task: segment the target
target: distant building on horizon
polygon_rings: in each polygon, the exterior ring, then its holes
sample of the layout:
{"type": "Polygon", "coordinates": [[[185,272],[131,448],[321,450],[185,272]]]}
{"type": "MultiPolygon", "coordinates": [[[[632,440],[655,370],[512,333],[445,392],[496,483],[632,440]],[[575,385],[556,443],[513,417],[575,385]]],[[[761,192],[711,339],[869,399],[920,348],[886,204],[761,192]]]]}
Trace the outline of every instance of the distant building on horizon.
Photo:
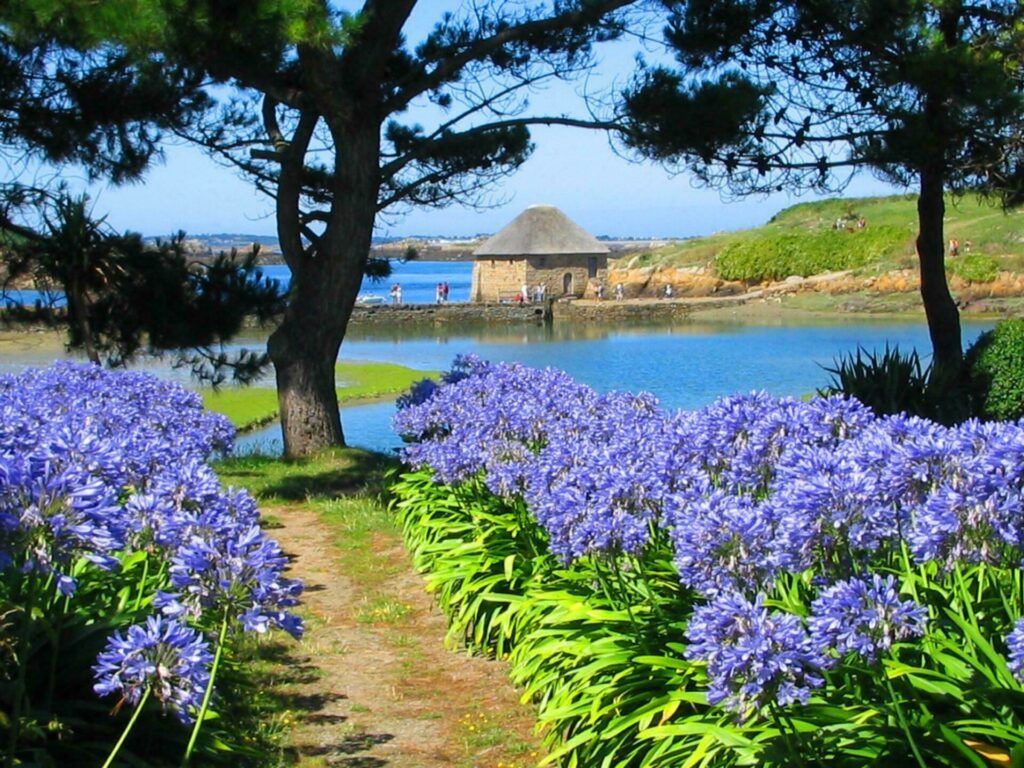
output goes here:
{"type": "Polygon", "coordinates": [[[487,240],[475,251],[470,297],[473,302],[509,302],[527,286],[530,294],[525,300],[531,299],[538,285],[543,285],[548,299],[566,296],[583,297],[589,281],[606,279],[609,249],[553,205],[531,205],[497,234],[487,240]]]}

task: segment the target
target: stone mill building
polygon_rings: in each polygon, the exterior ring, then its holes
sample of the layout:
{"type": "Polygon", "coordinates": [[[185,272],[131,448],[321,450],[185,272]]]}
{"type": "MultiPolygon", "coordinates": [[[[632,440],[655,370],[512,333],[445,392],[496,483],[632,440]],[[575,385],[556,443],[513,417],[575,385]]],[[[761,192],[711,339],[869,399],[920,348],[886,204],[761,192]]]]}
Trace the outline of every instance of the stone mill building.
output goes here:
{"type": "Polygon", "coordinates": [[[527,286],[532,297],[537,285],[544,285],[546,297],[583,296],[589,281],[605,280],[609,249],[554,206],[535,205],[529,207],[498,233],[483,243],[475,252],[470,297],[475,302],[509,302],[527,286]]]}

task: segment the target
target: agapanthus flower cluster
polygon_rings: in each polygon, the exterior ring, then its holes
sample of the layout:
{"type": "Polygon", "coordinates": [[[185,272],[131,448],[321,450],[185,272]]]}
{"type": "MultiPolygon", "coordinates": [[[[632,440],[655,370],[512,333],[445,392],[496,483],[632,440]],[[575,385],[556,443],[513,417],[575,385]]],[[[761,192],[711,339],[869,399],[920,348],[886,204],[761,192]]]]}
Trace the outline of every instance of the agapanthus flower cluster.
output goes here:
{"type": "Polygon", "coordinates": [[[576,383],[567,374],[551,369],[541,371],[518,365],[497,365],[441,387],[423,404],[402,409],[395,416],[395,429],[401,434],[418,440],[405,449],[405,459],[414,465],[429,465],[441,482],[459,482],[486,471],[488,484],[498,493],[521,491],[534,453],[547,444],[551,435],[586,409],[586,401],[596,397],[592,390],[576,383]]]}
{"type": "MultiPolygon", "coordinates": [[[[162,604],[188,607],[176,614],[198,620],[205,608],[213,608],[219,618],[225,610],[249,632],[279,627],[297,635],[302,625],[287,609],[294,605],[302,585],[283,576],[287,563],[278,545],[260,531],[256,504],[246,492],[223,488],[207,461],[216,453],[230,451],[235,431],[224,417],[204,411],[200,397],[179,386],[143,374],[107,372],[95,366],[59,363],[49,368],[0,377],[0,577],[20,579],[26,574],[46,575],[61,594],[73,597],[84,561],[105,569],[117,568],[124,557],[139,551],[158,561],[169,578],[162,604]]],[[[162,648],[182,645],[186,630],[162,618],[144,629],[135,628],[118,638],[112,651],[125,652],[133,643],[162,648]]],[[[126,701],[139,701],[125,689],[126,701]]],[[[188,693],[173,694],[185,703],[188,693]]]]}
{"type": "MultiPolygon", "coordinates": [[[[565,561],[596,554],[640,553],[656,533],[671,544],[680,581],[708,602],[697,608],[688,630],[689,658],[707,662],[711,698],[745,717],[769,704],[804,703],[827,670],[851,654],[873,663],[926,631],[926,610],[901,594],[895,577],[874,572],[908,555],[913,565],[933,566],[940,577],[962,564],[1024,566],[1024,423],[965,423],[954,428],[907,416],[878,417],[857,401],[836,397],[802,401],[759,393],[724,398],[698,411],[665,413],[651,395],[599,394],[555,370],[536,371],[519,365],[477,365],[470,377],[435,389],[421,404],[406,407],[396,419],[397,430],[415,440],[404,452],[409,464],[429,467],[440,482],[453,483],[480,475],[494,493],[521,498],[548,535],[551,550],[565,561]],[[783,583],[812,602],[808,617],[765,608],[765,597],[783,583]]],[[[1024,621],[1007,638],[1012,669],[1024,682],[1024,621]]]]}
{"type": "Polygon", "coordinates": [[[525,495],[529,507],[549,535],[551,551],[567,561],[594,553],[638,553],[647,544],[668,482],[662,453],[651,447],[662,437],[665,416],[657,409],[657,401],[650,395],[635,396],[611,393],[589,400],[586,411],[565,418],[560,429],[554,430],[533,463],[525,495]]]}
{"type": "Polygon", "coordinates": [[[752,601],[735,592],[725,592],[696,609],[687,629],[687,658],[707,664],[709,704],[720,704],[745,719],[773,703],[781,706],[808,702],[811,690],[823,686],[822,673],[832,662],[820,652],[797,615],[766,609],[762,593],[752,601]]]}
{"type": "Polygon", "coordinates": [[[396,401],[396,406],[400,411],[415,405],[421,405],[431,398],[440,387],[446,384],[452,384],[472,376],[484,374],[491,368],[491,364],[472,354],[461,354],[456,356],[449,371],[442,373],[440,383],[428,377],[413,383],[408,392],[399,396],[396,401]]]}
{"type": "Polygon", "coordinates": [[[927,610],[913,601],[901,598],[896,577],[874,574],[842,581],[825,589],[812,604],[809,624],[811,635],[817,647],[834,649],[840,657],[852,653],[871,663],[889,652],[893,644],[924,635],[927,618],[927,610]]]}
{"type": "Polygon", "coordinates": [[[50,368],[0,376],[0,491],[0,565],[54,573],[63,592],[70,594],[75,588],[69,572],[74,561],[83,556],[110,568],[112,553],[125,548],[129,525],[120,502],[127,489],[147,487],[160,472],[184,462],[202,463],[215,451],[229,451],[234,431],[224,417],[204,412],[200,398],[178,386],[141,374],[111,374],[95,366],[58,363],[50,368]]]}
{"type": "Polygon", "coordinates": [[[879,472],[861,462],[857,440],[850,440],[828,451],[814,445],[802,445],[792,449],[784,462],[780,462],[765,505],[771,508],[777,521],[777,556],[794,573],[816,566],[842,574],[857,573],[874,553],[899,541],[900,533],[900,516],[883,489],[879,472]]]}
{"type": "Polygon", "coordinates": [[[170,708],[183,723],[190,723],[195,719],[192,710],[198,710],[209,682],[213,655],[201,633],[176,621],[150,616],[143,625],[131,625],[124,633],[117,631],[109,638],[104,651],[100,653],[93,669],[96,681],[94,689],[99,696],[119,695],[122,702],[136,706],[147,689],[166,709],[170,708]]]}
{"type": "Polygon", "coordinates": [[[255,503],[247,493],[236,491],[224,494],[220,506],[197,517],[195,523],[171,557],[169,571],[171,591],[159,593],[156,603],[166,614],[174,617],[189,616],[198,617],[208,610],[217,615],[227,614],[241,623],[244,630],[264,633],[276,626],[298,638],[303,633],[301,620],[286,610],[297,604],[302,588],[301,582],[282,576],[289,562],[277,542],[267,537],[259,527],[255,503]]]}
{"type": "Polygon", "coordinates": [[[666,501],[665,523],[668,527],[675,552],[675,562],[682,584],[711,597],[723,591],[761,591],[770,587],[779,571],[789,564],[784,549],[778,545],[778,521],[775,511],[770,505],[755,501],[748,496],[729,494],[706,479],[690,488],[671,495],[666,501]]]}
{"type": "Polygon", "coordinates": [[[568,560],[597,550],[632,551],[643,546],[650,525],[664,526],[677,546],[677,560],[686,583],[708,593],[742,582],[750,595],[781,569],[797,572],[813,567],[827,567],[832,580],[856,575],[877,552],[909,544],[917,561],[998,563],[1009,554],[1020,562],[1024,535],[1021,501],[1024,484],[1024,425],[967,423],[955,429],[908,417],[879,418],[857,401],[835,397],[802,401],[759,393],[724,398],[699,411],[667,414],[648,396],[600,395],[557,371],[475,361],[469,377],[437,389],[422,404],[405,408],[396,417],[396,430],[414,440],[404,453],[409,464],[430,467],[441,482],[454,483],[481,474],[490,489],[502,495],[521,494],[550,535],[554,551],[568,560]],[[743,560],[735,578],[725,576],[743,560]]]}

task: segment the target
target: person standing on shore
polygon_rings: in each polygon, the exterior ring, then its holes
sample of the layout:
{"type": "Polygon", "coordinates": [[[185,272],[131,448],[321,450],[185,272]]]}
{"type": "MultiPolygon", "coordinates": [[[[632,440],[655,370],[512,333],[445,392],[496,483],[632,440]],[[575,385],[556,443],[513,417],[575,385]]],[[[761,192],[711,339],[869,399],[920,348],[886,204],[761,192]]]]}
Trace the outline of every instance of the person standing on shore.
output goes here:
{"type": "Polygon", "coordinates": [[[604,300],[604,286],[603,282],[598,282],[596,289],[596,296],[597,300],[604,300]]]}
{"type": "Polygon", "coordinates": [[[450,285],[446,282],[441,283],[442,293],[442,303],[447,304],[449,299],[449,291],[450,285]]]}
{"type": "Polygon", "coordinates": [[[623,300],[624,296],[624,287],[622,283],[617,283],[615,287],[615,300],[619,301],[623,300]]]}
{"type": "Polygon", "coordinates": [[[664,290],[664,297],[667,299],[671,299],[673,296],[673,289],[671,283],[666,283],[664,290]]]}
{"type": "Polygon", "coordinates": [[[436,286],[435,291],[435,302],[439,305],[443,303],[443,283],[439,282],[436,286]]]}

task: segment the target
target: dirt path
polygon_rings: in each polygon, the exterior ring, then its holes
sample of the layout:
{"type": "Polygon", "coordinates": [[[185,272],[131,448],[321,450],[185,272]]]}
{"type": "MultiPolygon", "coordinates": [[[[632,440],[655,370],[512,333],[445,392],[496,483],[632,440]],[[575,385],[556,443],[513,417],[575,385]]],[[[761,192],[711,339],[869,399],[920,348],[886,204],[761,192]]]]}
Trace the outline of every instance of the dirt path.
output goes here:
{"type": "Polygon", "coordinates": [[[345,542],[316,512],[302,505],[263,508],[283,524],[271,533],[294,559],[293,572],[304,580],[307,629],[304,639],[289,651],[293,681],[288,690],[296,720],[291,739],[297,765],[414,768],[461,766],[504,768],[533,765],[538,759],[532,712],[518,702],[518,694],[507,681],[505,665],[445,648],[445,622],[412,566],[398,536],[375,532],[369,545],[381,575],[371,587],[344,574],[345,542]]]}

